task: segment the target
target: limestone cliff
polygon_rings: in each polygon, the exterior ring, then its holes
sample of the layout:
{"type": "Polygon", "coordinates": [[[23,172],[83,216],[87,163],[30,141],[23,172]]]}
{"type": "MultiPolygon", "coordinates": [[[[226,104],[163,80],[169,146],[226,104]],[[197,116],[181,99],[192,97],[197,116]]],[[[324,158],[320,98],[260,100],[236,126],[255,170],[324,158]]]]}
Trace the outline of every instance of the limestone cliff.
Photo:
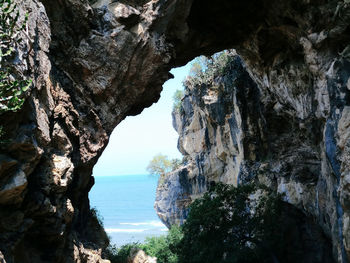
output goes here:
{"type": "MultiPolygon", "coordinates": [[[[224,171],[226,181],[245,180],[266,168],[261,178],[276,185],[277,189],[286,193],[291,203],[311,215],[332,239],[335,259],[343,263],[348,262],[350,252],[349,161],[349,43],[350,7],[348,1],[305,0],[299,1],[259,0],[235,1],[219,0],[214,3],[208,0],[144,0],[98,1],[92,7],[87,0],[31,0],[17,1],[22,16],[29,15],[26,31],[18,44],[13,62],[21,74],[33,80],[33,85],[26,94],[27,99],[22,109],[16,113],[10,112],[0,115],[0,123],[5,129],[5,144],[1,143],[0,169],[0,260],[8,262],[102,262],[101,251],[106,245],[105,236],[89,209],[88,192],[93,185],[92,168],[106,146],[113,128],[127,116],[139,113],[158,99],[162,83],[170,77],[169,69],[182,64],[201,54],[209,54],[227,48],[236,48],[250,69],[257,91],[246,99],[247,109],[253,109],[238,116],[247,126],[240,130],[237,122],[236,142],[238,153],[223,147],[219,161],[238,155],[237,160],[230,161],[236,166],[228,168],[215,164],[211,165],[212,175],[220,178],[220,172],[224,171]],[[255,107],[254,103],[261,105],[261,109],[255,107]]],[[[226,119],[217,119],[221,124],[226,119]]]]}
{"type": "MultiPolygon", "coordinates": [[[[316,115],[317,107],[311,108],[309,117],[302,120],[303,110],[311,105],[301,103],[299,108],[293,97],[296,91],[291,88],[285,91],[283,99],[293,104],[289,105],[282,102],[274,92],[265,90],[264,86],[255,82],[251,74],[240,57],[231,52],[227,64],[205,79],[193,81],[190,79],[185,82],[185,93],[180,108],[173,111],[173,125],[179,134],[178,147],[186,160],[184,165],[159,182],[155,207],[160,218],[169,227],[173,224],[180,224],[186,219],[189,204],[204,193],[211,181],[222,182],[236,185],[247,182],[260,182],[284,194],[285,201],[302,210],[306,217],[314,218],[328,237],[332,239],[334,255],[339,255],[339,262],[347,260],[345,244],[340,240],[345,241],[349,231],[342,229],[342,209],[335,192],[339,187],[339,182],[335,174],[332,174],[332,163],[329,155],[334,153],[330,144],[326,119],[316,115]],[[343,230],[345,235],[339,238],[343,230]]],[[[340,121],[342,127],[350,125],[346,111],[340,121]]],[[[333,131],[341,141],[345,131],[339,131],[339,127],[333,131]]],[[[299,94],[299,98],[310,96],[323,97],[317,94],[299,94]]],[[[320,239],[308,236],[308,239],[316,243],[321,243],[320,239]]],[[[326,258],[317,260],[315,256],[312,262],[328,262],[326,258]]]]}

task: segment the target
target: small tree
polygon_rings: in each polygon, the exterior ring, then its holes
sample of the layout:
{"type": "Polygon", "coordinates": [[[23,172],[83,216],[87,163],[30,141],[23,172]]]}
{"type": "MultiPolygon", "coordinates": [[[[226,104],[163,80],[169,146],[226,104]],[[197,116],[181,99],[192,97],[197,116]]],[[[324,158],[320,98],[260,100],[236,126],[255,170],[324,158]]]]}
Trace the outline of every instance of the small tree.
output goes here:
{"type": "Polygon", "coordinates": [[[172,164],[171,160],[169,160],[167,156],[162,154],[157,154],[157,155],[153,157],[146,169],[150,174],[155,175],[164,176],[164,175],[172,170],[172,164]]]}
{"type": "Polygon", "coordinates": [[[189,73],[189,77],[195,78],[199,78],[203,76],[203,75],[206,71],[212,62],[211,58],[209,57],[204,56],[200,56],[196,58],[195,58],[192,63],[191,66],[189,73]]]}
{"type": "Polygon", "coordinates": [[[153,157],[146,169],[151,174],[160,176],[162,179],[168,173],[177,169],[183,164],[183,163],[184,162],[177,158],[169,160],[167,156],[162,154],[157,154],[157,155],[153,157]]]}
{"type": "Polygon", "coordinates": [[[197,77],[201,75],[203,72],[203,66],[198,58],[191,64],[190,73],[189,71],[189,76],[193,77],[197,77]]]}
{"type": "Polygon", "coordinates": [[[173,109],[174,111],[178,111],[179,112],[181,108],[182,99],[184,96],[184,91],[182,90],[176,90],[173,96],[174,103],[173,104],[173,109]]]}

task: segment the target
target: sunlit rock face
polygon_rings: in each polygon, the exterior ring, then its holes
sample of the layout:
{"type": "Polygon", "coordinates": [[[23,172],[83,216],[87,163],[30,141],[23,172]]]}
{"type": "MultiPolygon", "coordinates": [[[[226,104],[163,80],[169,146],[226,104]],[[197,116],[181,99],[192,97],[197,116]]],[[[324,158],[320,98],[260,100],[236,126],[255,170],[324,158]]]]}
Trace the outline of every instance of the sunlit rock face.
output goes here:
{"type": "MultiPolygon", "coordinates": [[[[349,144],[349,126],[348,106],[337,110],[339,117],[338,121],[317,114],[321,110],[317,107],[324,99],[319,93],[302,93],[295,98],[293,82],[288,83],[284,92],[283,100],[278,98],[280,89],[270,89],[256,79],[239,56],[230,53],[230,60],[224,68],[219,70],[212,76],[201,81],[186,81],[185,92],[180,109],[173,111],[173,124],[179,135],[178,147],[184,156],[185,164],[160,181],[158,185],[155,207],[160,219],[169,227],[173,224],[182,224],[187,217],[189,205],[206,191],[211,182],[222,182],[236,185],[249,182],[262,183],[283,194],[284,201],[303,211],[305,216],[313,218],[322,229],[322,232],[332,240],[334,258],[339,262],[347,262],[348,252],[346,238],[348,234],[347,217],[344,212],[344,201],[349,199],[344,195],[347,191],[341,190],[346,184],[346,174],[342,177],[340,161],[344,153],[339,149],[349,144]],[[300,103],[299,99],[312,102],[316,106],[300,103]],[[319,104],[316,99],[322,100],[319,104]]],[[[342,86],[333,87],[334,83],[328,79],[328,89],[332,91],[342,86]]],[[[327,257],[321,257],[313,262],[329,262],[327,257]]],[[[296,72],[291,65],[291,74],[296,72]]],[[[278,81],[272,77],[271,82],[278,81]]],[[[283,75],[277,77],[283,79],[283,75]]]]}
{"type": "MultiPolygon", "coordinates": [[[[215,136],[218,127],[213,127],[209,139],[217,141],[216,151],[200,161],[208,177],[203,173],[198,189],[213,179],[233,183],[257,177],[284,193],[288,201],[314,218],[332,240],[334,257],[339,262],[348,262],[350,248],[349,213],[349,90],[348,33],[349,7],[346,1],[301,1],[253,0],[239,1],[175,0],[167,1],[151,0],[98,1],[92,5],[86,0],[64,0],[60,1],[38,0],[17,1],[22,17],[28,11],[27,29],[17,47],[17,53],[14,59],[19,73],[32,79],[33,85],[28,93],[24,107],[16,113],[9,112],[0,115],[0,123],[5,129],[5,144],[1,144],[0,167],[0,259],[7,262],[102,262],[100,249],[106,247],[106,237],[89,211],[88,193],[93,184],[92,169],[107,143],[113,128],[128,115],[135,115],[158,100],[162,83],[170,77],[169,69],[183,64],[200,54],[209,54],[227,48],[236,48],[248,67],[257,99],[247,94],[246,105],[258,102],[262,109],[254,108],[252,112],[241,113],[245,106],[232,109],[234,102],[228,107],[234,112],[240,112],[241,116],[227,115],[247,122],[248,127],[242,129],[237,122],[236,142],[227,142],[226,137],[232,136],[226,131],[232,124],[218,113],[216,121],[222,124],[221,139],[215,136]]],[[[196,144],[207,141],[207,136],[199,131],[184,142],[185,150],[191,157],[203,150],[196,144]]],[[[204,115],[196,114],[191,127],[193,131],[209,124],[200,122],[204,115]]],[[[215,94],[208,94],[208,104],[215,104],[215,94]]]]}
{"type": "Polygon", "coordinates": [[[188,205],[195,199],[207,191],[207,187],[211,181],[236,185],[250,175],[248,171],[243,171],[245,158],[243,144],[252,142],[255,147],[247,158],[257,158],[255,150],[259,147],[263,149],[263,134],[256,138],[254,131],[259,131],[259,126],[263,125],[262,121],[259,89],[248,73],[240,57],[233,53],[229,54],[230,60],[223,70],[224,74],[217,73],[208,80],[198,81],[185,81],[185,95],[182,99],[181,108],[173,110],[173,126],[179,134],[178,148],[184,156],[185,165],[159,182],[155,207],[160,218],[169,227],[173,224],[183,223],[188,213],[188,205]],[[255,135],[249,138],[249,134],[255,135]]]}

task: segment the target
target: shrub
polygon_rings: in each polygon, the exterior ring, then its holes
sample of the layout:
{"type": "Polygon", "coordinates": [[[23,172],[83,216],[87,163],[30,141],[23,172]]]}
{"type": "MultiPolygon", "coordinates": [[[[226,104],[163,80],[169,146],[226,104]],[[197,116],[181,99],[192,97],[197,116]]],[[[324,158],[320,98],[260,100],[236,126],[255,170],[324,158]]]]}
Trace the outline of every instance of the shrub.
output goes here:
{"type": "Polygon", "coordinates": [[[103,227],[104,226],[103,222],[104,218],[103,217],[97,209],[97,208],[94,207],[90,209],[91,218],[92,216],[98,223],[100,225],[103,227]]]}
{"type": "Polygon", "coordinates": [[[193,85],[198,85],[202,83],[205,83],[212,80],[217,76],[224,73],[228,64],[231,60],[236,54],[234,50],[227,50],[220,52],[216,53],[211,56],[207,57],[203,56],[197,57],[192,63],[190,71],[188,77],[184,81],[184,86],[193,85]]]}
{"type": "MultiPolygon", "coordinates": [[[[23,22],[19,24],[19,12],[16,5],[10,0],[0,0],[0,114],[9,111],[16,111],[21,108],[24,102],[24,93],[30,86],[32,82],[31,80],[27,80],[17,72],[15,67],[11,60],[13,57],[17,43],[21,40],[19,34],[25,27],[26,22],[28,18],[27,14],[23,22]]],[[[5,133],[2,126],[0,126],[0,144],[7,142],[1,139],[5,133]]]]}
{"type": "Polygon", "coordinates": [[[190,211],[187,219],[183,227],[183,238],[179,244],[175,249],[179,257],[179,262],[184,263],[241,262],[239,263],[258,262],[274,262],[272,258],[276,258],[274,252],[278,246],[280,234],[276,229],[278,223],[280,212],[280,197],[265,188],[259,188],[253,185],[245,185],[237,187],[219,184],[208,192],[201,198],[196,200],[190,207],[190,211]]]}
{"type": "Polygon", "coordinates": [[[184,96],[184,91],[182,90],[176,90],[173,96],[174,103],[173,104],[173,111],[181,112],[180,111],[181,107],[182,99],[184,96]]]}
{"type": "Polygon", "coordinates": [[[141,249],[142,249],[149,255],[157,258],[157,263],[178,263],[178,256],[174,253],[174,248],[177,247],[182,238],[182,232],[180,227],[173,225],[166,236],[154,237],[150,237],[146,239],[145,243],[141,245],[141,249]]]}
{"type": "Polygon", "coordinates": [[[128,262],[128,258],[130,255],[132,250],[136,249],[140,249],[140,244],[138,243],[129,243],[131,244],[126,244],[118,248],[114,245],[109,245],[106,250],[105,253],[106,258],[110,260],[111,262],[112,263],[126,263],[128,262]]]}
{"type": "Polygon", "coordinates": [[[177,255],[171,250],[177,246],[180,241],[182,237],[182,233],[180,227],[174,225],[169,231],[166,236],[152,237],[147,237],[144,243],[134,243],[126,244],[118,248],[114,245],[109,245],[105,252],[105,256],[113,263],[127,263],[128,258],[134,249],[140,249],[144,250],[147,255],[157,258],[157,263],[177,263],[178,261],[177,255]]]}
{"type": "Polygon", "coordinates": [[[17,43],[21,40],[19,34],[25,27],[26,22],[28,18],[28,14],[22,23],[19,23],[19,12],[17,9],[17,5],[12,2],[12,0],[0,0],[0,113],[7,111],[15,111],[21,108],[24,102],[23,94],[28,89],[31,84],[31,80],[25,80],[24,77],[19,74],[11,60],[14,54],[17,43]]]}
{"type": "Polygon", "coordinates": [[[282,236],[283,232],[278,226],[283,225],[281,221],[281,197],[263,186],[245,185],[236,187],[219,183],[191,205],[187,220],[182,227],[172,226],[167,235],[158,237],[148,237],[143,244],[133,243],[125,245],[120,248],[109,246],[106,251],[107,258],[113,263],[126,263],[131,251],[136,248],[144,250],[146,254],[157,258],[157,263],[228,263],[283,262],[277,260],[283,256],[280,252],[284,245],[282,236]]]}

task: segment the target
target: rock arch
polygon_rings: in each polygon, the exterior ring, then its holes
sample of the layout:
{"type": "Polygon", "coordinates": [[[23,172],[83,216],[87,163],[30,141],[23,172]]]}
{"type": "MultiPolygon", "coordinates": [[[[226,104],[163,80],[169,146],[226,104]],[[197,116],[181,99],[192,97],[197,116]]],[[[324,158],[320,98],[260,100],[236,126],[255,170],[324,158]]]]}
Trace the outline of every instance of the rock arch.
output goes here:
{"type": "Polygon", "coordinates": [[[283,118],[291,118],[310,138],[314,135],[319,177],[308,193],[316,200],[311,207],[299,200],[295,204],[315,218],[333,242],[333,253],[338,262],[347,263],[350,254],[349,159],[349,78],[348,45],[349,6],[345,1],[305,0],[300,1],[254,0],[239,1],[177,0],[145,0],[99,1],[92,6],[87,1],[73,0],[50,1],[29,0],[18,1],[22,14],[26,9],[29,14],[27,33],[18,49],[19,70],[32,78],[34,84],[22,110],[17,113],[1,114],[0,119],[11,142],[0,150],[0,249],[7,262],[69,262],[78,261],[99,262],[98,248],[104,246],[104,238],[91,231],[94,224],[90,219],[88,193],[94,182],[91,176],[92,168],[108,142],[109,136],[115,126],[127,116],[137,114],[158,100],[162,85],[170,76],[169,71],[172,67],[182,65],[199,54],[209,54],[227,48],[236,48],[247,64],[251,74],[265,98],[270,99],[271,112],[282,112],[283,118]]]}

